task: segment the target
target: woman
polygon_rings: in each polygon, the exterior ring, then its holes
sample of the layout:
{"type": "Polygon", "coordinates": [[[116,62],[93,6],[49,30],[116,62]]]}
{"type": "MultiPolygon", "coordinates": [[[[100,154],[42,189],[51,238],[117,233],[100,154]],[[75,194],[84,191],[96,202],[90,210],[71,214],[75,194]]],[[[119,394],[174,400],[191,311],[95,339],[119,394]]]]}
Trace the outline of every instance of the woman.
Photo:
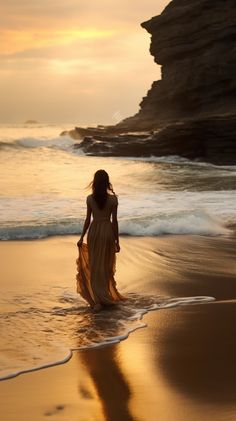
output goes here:
{"type": "Polygon", "coordinates": [[[89,303],[91,308],[95,311],[101,310],[104,306],[113,304],[116,302],[124,299],[117,290],[114,278],[115,268],[115,253],[120,251],[117,216],[118,201],[111,184],[107,172],[103,170],[98,170],[95,174],[91,184],[92,190],[92,194],[87,197],[87,214],[81,236],[77,244],[79,248],[79,257],[77,260],[77,267],[78,271],[77,278],[77,292],[89,303]],[[89,227],[87,245],[83,243],[83,239],[89,227]],[[91,225],[91,214],[93,218],[91,225]]]}

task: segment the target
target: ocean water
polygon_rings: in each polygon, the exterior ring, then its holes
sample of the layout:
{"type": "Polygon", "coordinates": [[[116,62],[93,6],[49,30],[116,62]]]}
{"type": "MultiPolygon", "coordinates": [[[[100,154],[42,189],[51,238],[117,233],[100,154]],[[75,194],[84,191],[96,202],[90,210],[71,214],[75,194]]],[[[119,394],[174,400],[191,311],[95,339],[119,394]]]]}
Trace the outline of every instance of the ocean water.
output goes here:
{"type": "MultiPolygon", "coordinates": [[[[74,141],[68,136],[59,136],[62,131],[71,128],[64,125],[0,125],[0,155],[1,177],[0,202],[0,237],[1,241],[16,240],[33,240],[61,235],[66,236],[81,233],[86,210],[85,201],[89,192],[86,188],[93,177],[95,171],[102,168],[107,170],[119,199],[119,225],[121,235],[138,236],[183,235],[188,234],[210,236],[230,236],[234,234],[236,223],[236,166],[221,167],[199,162],[192,162],[179,157],[121,158],[85,156],[82,151],[73,148],[74,141]]],[[[68,287],[68,279],[53,286],[50,281],[26,291],[19,278],[17,291],[5,289],[0,296],[1,314],[1,379],[7,378],[26,371],[66,361],[71,355],[72,350],[100,346],[117,342],[127,337],[130,332],[144,325],[140,320],[147,311],[172,306],[198,303],[211,301],[213,297],[161,297],[151,294],[138,295],[133,292],[135,284],[128,293],[128,300],[114,311],[108,311],[105,316],[101,314],[95,315],[90,313],[78,295],[68,287]]]]}
{"type": "Polygon", "coordinates": [[[109,158],[85,156],[82,151],[73,148],[74,141],[69,137],[60,137],[61,131],[69,128],[64,125],[59,126],[27,125],[10,127],[6,125],[0,127],[0,155],[1,177],[0,204],[0,240],[42,238],[56,235],[77,234],[81,232],[85,213],[85,198],[89,192],[86,188],[98,168],[105,168],[109,173],[115,190],[119,197],[119,217],[121,234],[136,236],[155,236],[165,234],[192,234],[215,235],[227,233],[227,229],[236,219],[236,166],[220,167],[198,162],[192,162],[179,157],[167,157],[142,159],[132,158],[109,158]]]}

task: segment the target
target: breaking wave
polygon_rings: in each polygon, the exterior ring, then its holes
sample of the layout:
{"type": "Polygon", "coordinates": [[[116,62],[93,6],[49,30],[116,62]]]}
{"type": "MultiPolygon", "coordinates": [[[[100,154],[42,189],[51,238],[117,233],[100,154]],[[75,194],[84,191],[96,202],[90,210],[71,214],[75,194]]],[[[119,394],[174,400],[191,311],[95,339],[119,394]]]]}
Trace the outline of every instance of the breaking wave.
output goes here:
{"type": "MultiPolygon", "coordinates": [[[[202,210],[177,212],[167,215],[157,215],[156,217],[128,218],[121,219],[119,226],[121,235],[140,236],[155,236],[168,234],[171,235],[185,235],[189,234],[196,235],[207,235],[211,236],[224,235],[230,233],[230,230],[226,227],[224,222],[202,210]]],[[[60,235],[76,235],[81,233],[84,220],[73,218],[64,219],[41,223],[33,224],[34,223],[20,224],[15,222],[10,225],[0,227],[0,240],[12,240],[35,239],[43,238],[60,235]]]]}
{"type": "Polygon", "coordinates": [[[75,142],[71,137],[67,136],[57,136],[59,137],[46,138],[42,138],[28,137],[20,138],[10,142],[5,141],[1,141],[0,144],[0,150],[3,149],[21,149],[19,148],[26,149],[49,148],[60,149],[65,150],[73,148],[73,146],[75,142]]]}

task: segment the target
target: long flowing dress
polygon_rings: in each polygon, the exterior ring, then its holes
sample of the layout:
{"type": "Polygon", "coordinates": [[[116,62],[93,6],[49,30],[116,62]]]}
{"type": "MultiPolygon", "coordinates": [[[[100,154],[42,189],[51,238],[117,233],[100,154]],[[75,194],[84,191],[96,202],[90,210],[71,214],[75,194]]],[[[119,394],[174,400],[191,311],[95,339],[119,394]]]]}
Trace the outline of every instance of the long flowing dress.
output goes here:
{"type": "Polygon", "coordinates": [[[92,307],[96,304],[108,305],[113,304],[118,301],[124,300],[124,297],[117,291],[115,279],[114,279],[116,259],[115,250],[115,238],[111,222],[111,213],[118,203],[116,195],[108,195],[104,208],[100,209],[92,195],[87,196],[87,205],[91,208],[93,220],[89,228],[87,239],[87,244],[83,243],[79,250],[79,255],[76,261],[77,265],[77,291],[92,307]]]}

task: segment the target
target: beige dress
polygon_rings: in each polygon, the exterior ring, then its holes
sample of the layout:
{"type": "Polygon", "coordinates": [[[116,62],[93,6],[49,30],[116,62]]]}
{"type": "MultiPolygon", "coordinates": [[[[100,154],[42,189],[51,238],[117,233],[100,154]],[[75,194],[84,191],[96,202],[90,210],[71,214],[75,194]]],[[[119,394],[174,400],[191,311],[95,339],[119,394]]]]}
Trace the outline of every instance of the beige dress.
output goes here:
{"type": "Polygon", "coordinates": [[[93,220],[89,228],[87,239],[87,244],[83,243],[79,250],[79,256],[77,260],[77,292],[92,306],[98,303],[105,305],[109,305],[124,299],[119,293],[116,288],[115,278],[114,280],[116,255],[115,254],[115,238],[111,222],[111,216],[113,209],[118,205],[117,197],[113,195],[108,195],[106,203],[103,209],[99,209],[92,195],[87,196],[87,204],[91,207],[93,220]]]}

